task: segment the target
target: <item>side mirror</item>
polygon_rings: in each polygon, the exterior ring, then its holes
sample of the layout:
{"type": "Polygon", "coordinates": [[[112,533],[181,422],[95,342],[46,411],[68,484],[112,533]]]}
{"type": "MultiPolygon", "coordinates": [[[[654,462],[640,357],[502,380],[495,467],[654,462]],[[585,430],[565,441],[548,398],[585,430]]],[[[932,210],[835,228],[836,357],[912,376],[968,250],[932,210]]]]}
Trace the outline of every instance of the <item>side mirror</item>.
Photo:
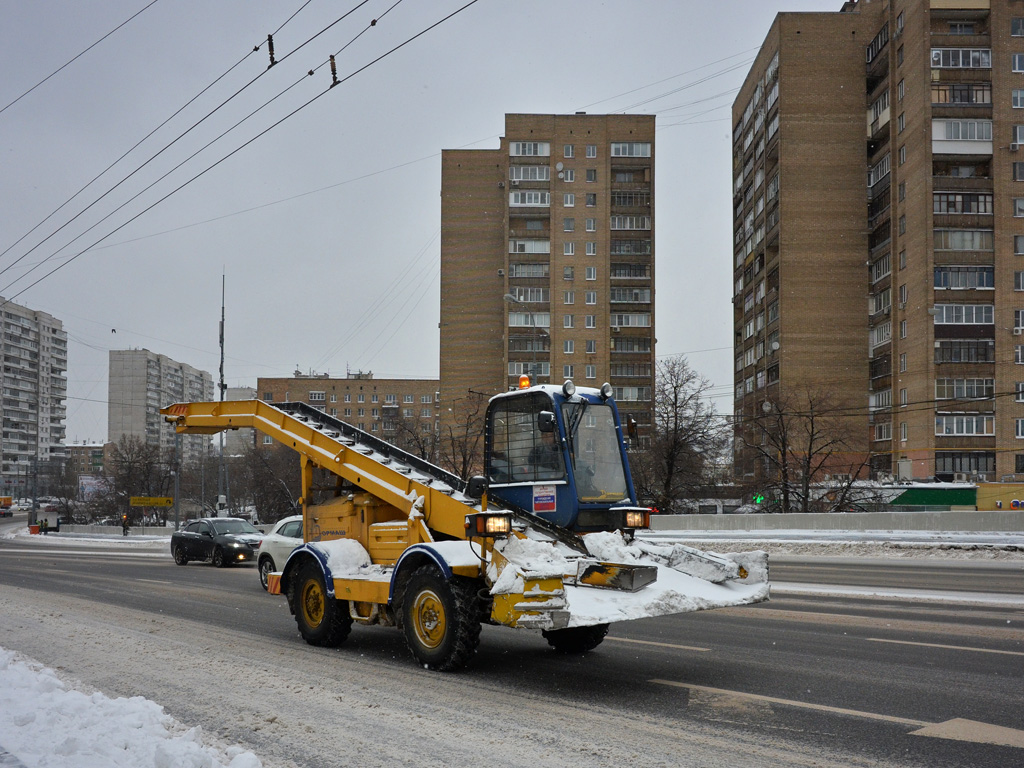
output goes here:
{"type": "Polygon", "coordinates": [[[466,494],[474,499],[480,499],[486,491],[488,483],[487,478],[483,476],[478,475],[470,478],[467,485],[466,494]]]}
{"type": "Polygon", "coordinates": [[[538,415],[538,428],[540,432],[545,433],[554,432],[556,424],[555,419],[555,414],[550,411],[541,411],[538,415]]]}

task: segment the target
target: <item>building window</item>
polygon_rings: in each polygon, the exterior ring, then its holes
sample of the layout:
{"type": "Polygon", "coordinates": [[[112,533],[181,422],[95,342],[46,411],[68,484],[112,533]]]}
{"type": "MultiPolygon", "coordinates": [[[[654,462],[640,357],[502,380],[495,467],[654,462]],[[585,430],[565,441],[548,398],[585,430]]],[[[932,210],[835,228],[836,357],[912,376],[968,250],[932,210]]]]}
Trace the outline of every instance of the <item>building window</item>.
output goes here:
{"type": "Polygon", "coordinates": [[[908,397],[907,390],[908,389],[904,388],[900,390],[900,407],[906,407],[908,404],[908,397]]]}
{"type": "Polygon", "coordinates": [[[899,46],[897,50],[897,66],[901,66],[903,62],[904,57],[904,53],[903,46],[899,46]]]}
{"type": "Polygon", "coordinates": [[[933,287],[938,290],[994,289],[994,266],[948,266],[948,267],[934,267],[933,287]]]}
{"type": "Polygon", "coordinates": [[[906,422],[900,422],[900,437],[901,441],[906,442],[907,438],[908,431],[906,422]]]}
{"type": "Polygon", "coordinates": [[[589,329],[592,328],[596,328],[596,315],[585,315],[585,327],[589,329]]]}
{"type": "Polygon", "coordinates": [[[585,268],[585,279],[589,281],[590,280],[597,280],[597,268],[593,266],[589,266],[585,268]]]}
{"type": "Polygon", "coordinates": [[[575,173],[573,169],[566,169],[564,172],[564,181],[568,183],[574,182],[575,178],[575,173]]]}
{"type": "Polygon", "coordinates": [[[585,303],[589,305],[596,305],[597,301],[597,291],[585,291],[585,303]]]}
{"type": "Polygon", "coordinates": [[[932,48],[931,53],[931,68],[968,69],[986,69],[991,68],[991,49],[955,48],[932,48]]]}
{"type": "Polygon", "coordinates": [[[563,219],[563,232],[571,232],[575,231],[575,222],[574,218],[568,217],[563,219]]]}
{"type": "Polygon", "coordinates": [[[1024,89],[1014,89],[1012,92],[1012,107],[1015,109],[1019,109],[1024,108],[1024,89]]]}
{"type": "Polygon", "coordinates": [[[563,365],[563,378],[568,379],[573,378],[574,372],[574,366],[571,364],[563,365]]]}
{"type": "Polygon", "coordinates": [[[899,372],[907,372],[907,357],[906,353],[901,353],[899,359],[899,372]]]}
{"type": "Polygon", "coordinates": [[[563,341],[563,353],[568,354],[574,354],[574,340],[569,339],[563,341]]]}
{"type": "Polygon", "coordinates": [[[526,142],[519,141],[510,143],[510,156],[550,156],[550,144],[547,142],[526,142]]]}
{"type": "Polygon", "coordinates": [[[994,416],[978,414],[936,414],[935,423],[935,435],[940,436],[944,435],[965,436],[987,436],[994,435],[994,416]]]}
{"type": "Polygon", "coordinates": [[[563,158],[574,158],[574,145],[570,144],[564,144],[563,147],[563,158]]]}
{"type": "Polygon", "coordinates": [[[597,169],[586,169],[586,182],[593,183],[597,181],[597,169]]]}
{"type": "Polygon", "coordinates": [[[574,207],[575,203],[575,197],[574,193],[564,193],[563,198],[563,207],[574,207]]]}
{"type": "Polygon", "coordinates": [[[1024,382],[1015,382],[1015,402],[1024,402],[1024,382]]]}
{"type": "Polygon", "coordinates": [[[586,244],[586,256],[597,256],[597,243],[589,240],[586,244]]]}
{"type": "Polygon", "coordinates": [[[906,216],[902,214],[899,218],[898,223],[899,234],[902,235],[906,233],[906,216]]]}
{"type": "Polygon", "coordinates": [[[903,165],[906,161],[906,145],[899,147],[898,154],[898,164],[903,165]]]}
{"type": "Polygon", "coordinates": [[[935,380],[935,396],[937,400],[989,400],[994,398],[994,379],[972,378],[941,378],[935,380]]]}
{"type": "Polygon", "coordinates": [[[574,280],[574,267],[570,266],[563,267],[563,279],[569,281],[574,280]]]}
{"type": "Polygon", "coordinates": [[[563,327],[568,329],[574,327],[574,315],[570,314],[565,314],[567,315],[563,315],[563,327]]]}
{"type": "Polygon", "coordinates": [[[897,120],[898,133],[902,133],[905,129],[905,113],[900,113],[897,120]]]}
{"type": "Polygon", "coordinates": [[[587,364],[585,367],[585,375],[587,379],[596,379],[596,365],[592,364],[587,364]]]}
{"type": "Polygon", "coordinates": [[[1024,181],[1024,162],[1015,162],[1012,164],[1013,170],[1013,181],[1024,181]]]}
{"type": "Polygon", "coordinates": [[[597,197],[596,193],[587,193],[586,196],[586,207],[596,207],[596,197],[597,197]]]}
{"type": "Polygon", "coordinates": [[[348,403],[351,402],[351,394],[347,393],[346,393],[343,398],[344,402],[348,403]]]}
{"type": "Polygon", "coordinates": [[[575,242],[564,242],[563,245],[563,255],[570,256],[575,254],[575,242]]]}
{"type": "Polygon", "coordinates": [[[611,142],[611,157],[651,157],[651,150],[652,146],[650,142],[611,142]]]}
{"type": "Polygon", "coordinates": [[[1013,217],[1024,217],[1024,198],[1013,198],[1013,217]]]}
{"type": "Polygon", "coordinates": [[[586,340],[586,354],[596,354],[596,340],[586,340]]]}
{"type": "Polygon", "coordinates": [[[904,250],[899,253],[898,263],[900,271],[906,268],[906,251],[904,250]]]}
{"type": "Polygon", "coordinates": [[[1020,73],[1024,72],[1024,54],[1017,53],[1012,55],[1012,71],[1015,73],[1020,73]]]}
{"type": "Polygon", "coordinates": [[[935,304],[935,325],[989,325],[994,324],[994,308],[992,304],[935,304]]]}
{"type": "Polygon", "coordinates": [[[907,338],[907,321],[903,319],[900,323],[900,338],[903,339],[907,338]]]}
{"type": "Polygon", "coordinates": [[[550,193],[545,191],[529,190],[527,191],[514,191],[509,193],[509,203],[510,207],[550,207],[550,193]]]}
{"type": "Polygon", "coordinates": [[[574,291],[563,291],[563,305],[570,305],[574,304],[574,291]]]}
{"type": "Polygon", "coordinates": [[[901,79],[898,83],[897,87],[898,101],[902,102],[903,98],[904,98],[905,92],[904,80],[901,79]]]}
{"type": "Polygon", "coordinates": [[[1024,255],[1024,235],[1014,235],[1014,251],[1015,255],[1024,255]]]}
{"type": "Polygon", "coordinates": [[[587,144],[586,147],[586,158],[597,158],[597,146],[593,144],[587,144]]]}
{"type": "Polygon", "coordinates": [[[1024,271],[1015,271],[1014,276],[1014,291],[1024,291],[1024,271]]]}
{"type": "Polygon", "coordinates": [[[523,166],[511,165],[509,168],[509,179],[512,181],[550,181],[550,168],[545,165],[531,165],[523,166]]]}

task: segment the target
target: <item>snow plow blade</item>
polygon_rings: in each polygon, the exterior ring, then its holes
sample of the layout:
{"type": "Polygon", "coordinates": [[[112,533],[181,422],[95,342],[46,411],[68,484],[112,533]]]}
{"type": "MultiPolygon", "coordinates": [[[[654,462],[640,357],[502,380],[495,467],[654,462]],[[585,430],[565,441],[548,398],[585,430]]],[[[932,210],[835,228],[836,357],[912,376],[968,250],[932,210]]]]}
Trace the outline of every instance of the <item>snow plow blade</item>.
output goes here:
{"type": "Polygon", "coordinates": [[[495,544],[488,572],[493,603],[491,621],[513,627],[552,630],[594,625],[761,602],[769,600],[768,553],[761,551],[732,554],[700,553],[707,556],[695,558],[691,552],[683,559],[671,548],[640,541],[627,542],[619,533],[594,533],[582,537],[592,557],[586,557],[550,541],[537,540],[521,534],[495,544]],[[732,566],[728,579],[720,574],[726,563],[732,566]],[[697,568],[693,564],[695,559],[702,564],[697,568]],[[710,571],[707,563],[717,564],[710,571]]]}

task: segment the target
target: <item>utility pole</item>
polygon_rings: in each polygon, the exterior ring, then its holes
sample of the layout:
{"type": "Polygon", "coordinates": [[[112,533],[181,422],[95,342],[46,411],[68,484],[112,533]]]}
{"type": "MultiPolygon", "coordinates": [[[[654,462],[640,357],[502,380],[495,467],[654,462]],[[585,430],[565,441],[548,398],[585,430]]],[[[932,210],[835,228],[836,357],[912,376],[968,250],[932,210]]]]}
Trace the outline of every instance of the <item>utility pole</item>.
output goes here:
{"type": "MultiPolygon", "coordinates": [[[[220,402],[224,402],[226,386],[224,379],[224,353],[225,331],[225,288],[226,276],[222,273],[222,312],[219,329],[220,360],[219,373],[219,382],[220,402]]],[[[222,430],[219,435],[218,495],[217,504],[218,514],[226,503],[226,470],[224,460],[224,433],[222,430]]]]}
{"type": "Polygon", "coordinates": [[[179,530],[180,512],[180,483],[181,461],[181,433],[176,430],[175,435],[175,458],[174,481],[174,509],[175,531],[179,530]]]}

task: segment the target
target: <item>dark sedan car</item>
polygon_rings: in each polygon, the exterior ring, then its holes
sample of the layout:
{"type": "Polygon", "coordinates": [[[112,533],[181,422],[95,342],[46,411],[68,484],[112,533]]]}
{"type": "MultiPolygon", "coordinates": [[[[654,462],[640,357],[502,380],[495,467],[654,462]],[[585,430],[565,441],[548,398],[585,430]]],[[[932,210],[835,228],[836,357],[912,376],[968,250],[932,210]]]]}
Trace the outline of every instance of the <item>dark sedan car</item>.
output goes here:
{"type": "Polygon", "coordinates": [[[222,567],[231,564],[255,560],[263,534],[247,521],[239,518],[207,518],[188,522],[182,529],[173,533],[171,539],[171,551],[177,565],[184,565],[193,560],[211,561],[215,567],[222,567]]]}

